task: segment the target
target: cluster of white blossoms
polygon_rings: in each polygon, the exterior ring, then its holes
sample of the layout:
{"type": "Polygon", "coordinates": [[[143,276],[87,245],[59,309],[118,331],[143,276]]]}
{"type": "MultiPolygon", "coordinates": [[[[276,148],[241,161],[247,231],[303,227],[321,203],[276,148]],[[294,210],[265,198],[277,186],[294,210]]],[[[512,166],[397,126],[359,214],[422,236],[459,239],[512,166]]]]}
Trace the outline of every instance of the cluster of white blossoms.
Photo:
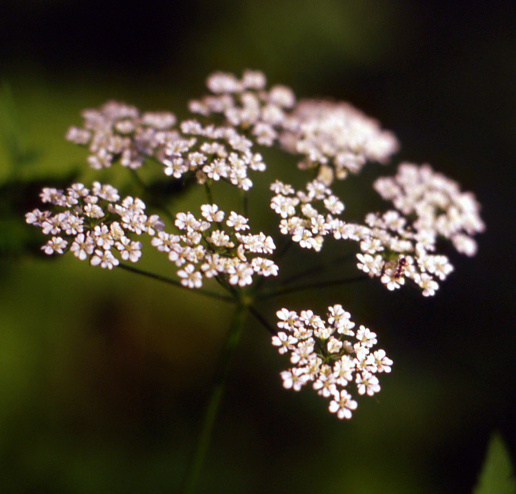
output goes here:
{"type": "Polygon", "coordinates": [[[377,373],[391,371],[392,360],[387,357],[384,350],[372,350],[377,341],[376,334],[362,325],[354,332],[355,323],[351,321],[350,314],[337,304],[328,308],[327,322],[310,310],[305,310],[298,313],[284,308],[277,312],[279,332],[272,339],[272,344],[278,348],[280,354],[289,353],[291,363],[293,367],[281,373],[284,388],[298,391],[306,384],[310,382],[319,395],[330,399],[329,410],[340,418],[351,418],[353,410],[357,408],[357,403],[346,389],[349,383],[354,382],[359,395],[366,395],[372,396],[381,390],[377,373]]]}
{"type": "Polygon", "coordinates": [[[256,235],[242,233],[249,229],[248,219],[232,211],[226,221],[224,230],[222,222],[226,214],[215,205],[201,205],[203,219],[197,219],[189,212],[176,214],[175,226],[182,234],[170,234],[164,231],[164,224],[157,215],[146,216],[145,211],[146,206],[141,199],[129,196],[121,201],[118,191],[111,186],[94,182],[91,193],[82,183],[73,184],[66,192],[52,188],[44,188],[40,196],[43,202],[56,206],[57,212],[34,210],[26,214],[27,223],[40,227],[43,233],[53,237],[41,248],[47,255],[63,254],[69,250],[80,260],[89,259],[90,264],[110,269],[120,264],[114,254],[117,250],[122,260],[136,262],[140,259],[142,246],[140,241],[131,240],[130,234],[140,235],[145,233],[152,236],[151,244],[159,250],[168,254],[168,258],[180,269],[176,272],[184,286],[191,288],[201,288],[203,278],[219,277],[220,282],[226,279],[230,285],[246,286],[253,283],[253,274],[266,277],[278,274],[278,266],[272,261],[263,256],[275,252],[274,239],[261,233],[256,235]]]}
{"type": "Polygon", "coordinates": [[[249,229],[248,219],[232,211],[224,223],[225,213],[215,205],[206,204],[201,206],[202,218],[198,219],[190,212],[176,214],[175,225],[183,233],[179,235],[160,232],[152,240],[152,244],[160,251],[167,253],[169,260],[175,263],[177,267],[183,267],[177,273],[183,285],[190,288],[201,288],[203,278],[216,278],[222,281],[221,274],[225,276],[230,285],[246,286],[252,284],[254,274],[265,277],[278,275],[278,266],[271,260],[262,256],[272,254],[276,248],[272,238],[261,233],[255,235],[241,233],[249,229]]]}
{"type": "Polygon", "coordinates": [[[461,192],[459,184],[439,173],[434,172],[429,165],[418,166],[408,163],[401,163],[395,177],[384,177],[377,179],[373,185],[375,189],[384,199],[392,201],[395,208],[402,214],[408,217],[415,217],[410,227],[415,233],[415,238],[425,245],[433,244],[436,237],[442,237],[450,240],[458,252],[471,256],[475,254],[477,250],[476,242],[472,236],[485,230],[485,225],[480,217],[480,206],[471,192],[461,192]]]}
{"type": "Polygon", "coordinates": [[[91,109],[83,110],[84,128],[70,127],[66,135],[67,139],[79,145],[87,145],[91,154],[88,158],[88,162],[92,168],[99,169],[111,166],[115,161],[119,161],[122,165],[134,169],[141,167],[146,158],[152,155],[155,149],[165,142],[178,138],[177,132],[170,130],[176,122],[176,118],[171,112],[160,112],[156,113],[148,112],[141,114],[137,108],[119,102],[111,101],[103,105],[99,110],[91,109]]]}
{"type": "Polygon", "coordinates": [[[91,265],[99,265],[103,268],[111,269],[119,264],[119,260],[113,254],[117,252],[122,259],[136,262],[140,259],[142,245],[140,241],[131,240],[131,236],[145,233],[152,236],[163,229],[164,224],[157,215],[145,215],[145,204],[140,199],[129,196],[120,201],[120,195],[114,187],[94,182],[91,191],[80,183],[73,184],[65,191],[52,188],[44,188],[40,196],[43,203],[53,205],[57,212],[34,210],[26,214],[27,223],[40,227],[45,235],[53,235],[41,249],[47,254],[62,254],[69,250],[80,260],[88,259],[91,265]]]}
{"type": "Polygon", "coordinates": [[[264,171],[265,167],[260,154],[252,152],[252,142],[230,126],[203,126],[195,120],[182,121],[177,130],[171,128],[176,122],[173,114],[164,112],[140,114],[136,108],[125,104],[110,101],[98,110],[87,110],[83,112],[84,128],[71,127],[67,133],[67,139],[79,145],[87,145],[91,154],[88,158],[91,168],[98,169],[109,167],[116,162],[133,169],[141,167],[146,158],[151,158],[161,164],[166,175],[179,179],[187,174],[194,174],[198,183],[203,184],[208,178],[215,181],[224,180],[244,190],[250,190],[252,183],[247,170],[264,171]]]}
{"type": "Polygon", "coordinates": [[[157,150],[155,156],[158,161],[165,165],[164,173],[177,179],[190,172],[195,174],[198,183],[203,184],[208,179],[215,181],[224,180],[247,192],[253,184],[248,175],[248,170],[259,171],[264,171],[266,167],[260,154],[252,152],[252,142],[233,128],[228,126],[216,127],[212,125],[204,126],[194,120],[188,120],[181,123],[181,136],[166,143],[157,150]]]}
{"type": "Polygon", "coordinates": [[[285,150],[302,156],[303,160],[299,164],[299,168],[321,167],[320,172],[327,176],[330,170],[339,179],[345,178],[348,172],[357,173],[367,161],[386,163],[392,154],[398,151],[399,144],[393,133],[381,129],[379,122],[365,115],[348,103],[319,100],[301,100],[297,102],[294,94],[290,88],[278,84],[267,90],[266,85],[267,81],[263,73],[256,71],[245,71],[240,79],[229,73],[215,73],[207,79],[207,86],[213,94],[206,96],[200,100],[191,101],[189,105],[190,111],[206,116],[221,115],[226,123],[250,133],[259,145],[271,146],[276,143],[285,150]]]}
{"type": "Polygon", "coordinates": [[[301,154],[306,158],[298,165],[302,168],[320,167],[320,176],[327,176],[330,166],[337,179],[345,179],[349,171],[357,174],[368,160],[386,164],[391,155],[398,151],[399,144],[393,132],[382,130],[378,121],[368,117],[348,103],[314,100],[301,100],[289,117],[288,124],[282,133],[280,139],[283,148],[293,153],[301,154]]]}
{"type": "MultiPolygon", "coordinates": [[[[96,170],[117,163],[134,170],[149,162],[161,166],[164,174],[177,180],[205,185],[207,196],[197,217],[189,211],[175,213],[174,233],[167,233],[158,215],[147,215],[143,201],[130,195],[122,200],[116,188],[95,182],[90,190],[78,182],[64,191],[45,187],[41,195],[42,202],[53,206],[53,211],[34,210],[26,215],[26,222],[41,228],[51,238],[42,248],[47,255],[71,251],[77,258],[110,269],[124,261],[138,262],[143,246],[134,236],[148,234],[152,246],[164,253],[175,266],[177,279],[172,282],[194,289],[213,278],[239,303],[260,297],[261,283],[253,284],[257,277],[277,276],[280,268],[274,261],[275,241],[266,233],[251,234],[246,204],[253,184],[248,171],[266,171],[266,164],[252,146],[275,146],[296,156],[300,170],[309,170],[309,180],[299,189],[270,177],[273,196],[268,206],[279,216],[279,231],[301,247],[320,252],[327,237],[358,242],[357,268],[371,277],[378,277],[389,290],[398,289],[407,280],[419,288],[424,296],[434,295],[441,282],[454,270],[447,256],[437,252],[443,240],[449,240],[456,250],[471,257],[478,250],[473,236],[486,228],[479,216],[480,206],[472,193],[461,192],[457,183],[432,170],[429,165],[400,164],[396,176],[376,179],[374,189],[394,207],[383,213],[368,213],[363,224],[347,222],[342,218],[346,203],[335,193],[337,181],[359,172],[366,161],[386,164],[400,146],[394,134],[349,104],[324,100],[297,100],[291,89],[278,85],[268,88],[264,73],[247,70],[241,77],[219,72],[208,77],[207,86],[211,94],[190,102],[189,111],[196,116],[178,123],[171,112],[141,112],[133,106],[110,101],[98,110],[83,111],[83,128],[70,127],[66,138],[89,149],[88,164],[96,170]],[[214,181],[240,188],[241,205],[226,213],[216,203],[214,181]],[[253,285],[243,298],[240,290],[253,285]]],[[[281,354],[289,352],[292,368],[282,373],[284,387],[298,390],[309,381],[319,394],[331,400],[329,409],[340,418],[350,418],[357,404],[345,387],[354,381],[359,395],[373,395],[380,390],[377,373],[390,372],[392,362],[382,350],[373,351],[377,335],[361,325],[355,334],[350,316],[340,305],[330,306],[327,321],[307,310],[298,313],[285,309],[277,311],[279,332],[271,339],[281,354]]]]}
{"type": "Polygon", "coordinates": [[[305,191],[296,191],[291,185],[276,181],[269,187],[275,194],[271,200],[271,207],[281,218],[279,225],[281,233],[285,235],[290,235],[293,241],[298,243],[302,248],[313,249],[317,252],[321,250],[325,236],[335,231],[341,232],[344,238],[348,237],[349,233],[343,231],[343,222],[336,218],[344,209],[344,204],[323,181],[316,179],[307,183],[305,191]],[[323,213],[319,211],[321,207],[325,209],[323,213]]]}
{"type": "Polygon", "coordinates": [[[471,192],[462,193],[457,183],[439,173],[434,172],[429,165],[419,166],[402,162],[395,177],[385,177],[375,180],[374,187],[383,198],[392,201],[396,209],[388,211],[382,215],[370,213],[365,219],[369,228],[365,231],[360,243],[361,253],[357,255],[359,261],[358,267],[371,276],[379,276],[388,289],[393,290],[400,287],[407,278],[420,287],[424,296],[434,295],[439,286],[437,279],[442,281],[454,270],[447,256],[436,253],[438,239],[450,240],[458,252],[471,256],[478,250],[472,235],[485,231],[485,226],[479,215],[480,206],[471,192]]]}
{"type": "Polygon", "coordinates": [[[440,238],[449,239],[459,252],[471,256],[476,253],[476,244],[471,235],[484,231],[485,227],[479,215],[480,206],[471,193],[461,193],[457,183],[432,170],[429,165],[419,166],[403,162],[399,167],[397,175],[392,178],[384,177],[376,180],[374,186],[384,199],[391,200],[396,208],[382,214],[370,213],[366,216],[365,224],[347,223],[338,217],[344,209],[344,204],[321,179],[309,181],[305,191],[295,191],[293,187],[278,181],[270,186],[275,195],[271,201],[271,207],[280,217],[280,233],[289,236],[303,248],[321,250],[325,236],[331,235],[338,240],[352,240],[360,243],[357,267],[372,277],[379,277],[389,290],[399,288],[408,278],[421,288],[424,296],[434,295],[439,286],[438,280],[443,280],[454,270],[447,256],[435,253],[437,242],[440,238]]]}
{"type": "Polygon", "coordinates": [[[281,131],[289,122],[289,109],[293,108],[296,102],[295,96],[291,89],[284,86],[278,85],[266,90],[267,81],[263,73],[249,70],[244,72],[242,78],[238,79],[232,74],[218,72],[210,76],[207,81],[207,87],[213,94],[198,100],[191,101],[189,105],[190,111],[204,116],[221,115],[224,119],[225,123],[250,133],[252,137],[258,144],[270,146],[277,142],[281,131]]]}

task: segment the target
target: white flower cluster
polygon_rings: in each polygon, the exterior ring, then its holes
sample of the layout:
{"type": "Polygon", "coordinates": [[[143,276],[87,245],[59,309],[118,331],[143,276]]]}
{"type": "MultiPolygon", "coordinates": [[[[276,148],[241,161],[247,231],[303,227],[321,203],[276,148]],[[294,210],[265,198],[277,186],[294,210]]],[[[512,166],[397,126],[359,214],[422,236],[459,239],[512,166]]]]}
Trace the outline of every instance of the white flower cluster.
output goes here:
{"type": "Polygon", "coordinates": [[[151,242],[159,251],[167,253],[169,260],[175,263],[177,267],[183,267],[177,273],[183,285],[190,288],[201,288],[203,278],[216,278],[222,281],[221,274],[232,285],[244,286],[252,284],[254,274],[265,277],[278,275],[278,266],[271,260],[256,254],[268,255],[274,253],[275,245],[272,238],[261,233],[257,235],[240,233],[249,229],[248,219],[232,211],[223,225],[225,214],[215,205],[201,205],[202,218],[198,219],[190,212],[176,214],[175,226],[184,234],[177,235],[160,232],[151,242]]]}
{"type": "Polygon", "coordinates": [[[271,201],[271,207],[280,217],[280,231],[302,247],[319,251],[322,247],[325,236],[332,235],[336,240],[347,239],[359,242],[361,253],[357,254],[358,268],[372,277],[379,277],[389,290],[399,288],[408,278],[421,288],[424,296],[434,295],[439,286],[438,280],[443,280],[454,270],[447,256],[434,253],[439,238],[449,239],[460,253],[475,255],[477,245],[471,235],[482,232],[485,227],[479,215],[480,206],[471,193],[461,193],[457,183],[432,170],[428,164],[421,167],[412,164],[402,163],[395,178],[379,178],[374,185],[383,198],[392,201],[398,210],[390,210],[383,214],[371,213],[366,216],[365,225],[345,222],[337,217],[344,209],[344,204],[321,179],[315,179],[308,183],[305,191],[296,191],[289,185],[277,181],[270,186],[275,195],[271,201]],[[319,210],[321,205],[325,210],[322,214],[319,210]]]}
{"type": "Polygon", "coordinates": [[[250,132],[251,136],[261,145],[272,146],[280,136],[278,130],[284,127],[288,121],[288,110],[296,104],[295,96],[291,89],[284,86],[277,85],[266,91],[266,76],[261,72],[248,70],[243,73],[242,79],[238,79],[232,74],[218,72],[210,76],[207,81],[207,86],[214,95],[205,96],[204,99],[191,101],[189,105],[190,111],[206,116],[214,114],[219,114],[223,116],[227,124],[250,132]]]}
{"type": "Polygon", "coordinates": [[[300,168],[311,168],[323,165],[321,172],[327,175],[329,166],[332,165],[336,179],[345,179],[348,173],[358,173],[367,161],[376,161],[384,164],[388,162],[391,155],[398,151],[399,144],[393,133],[382,129],[377,121],[368,117],[348,103],[313,100],[304,100],[299,102],[295,109],[289,116],[289,122],[281,136],[281,143],[284,149],[305,156],[304,162],[300,163],[300,168]]]}
{"type": "Polygon", "coordinates": [[[298,391],[306,384],[310,382],[319,395],[330,399],[329,410],[340,418],[351,418],[353,410],[357,408],[357,403],[346,389],[349,383],[355,382],[358,394],[371,396],[380,391],[378,373],[391,371],[392,360],[387,357],[384,350],[371,351],[377,341],[376,335],[363,325],[354,333],[355,323],[351,321],[350,314],[337,304],[328,308],[328,320],[324,320],[310,310],[304,310],[299,314],[284,308],[277,312],[279,332],[272,339],[272,344],[278,348],[280,354],[289,353],[293,367],[281,373],[284,388],[298,391]]]}
{"type": "MultiPolygon", "coordinates": [[[[472,193],[461,192],[457,183],[432,170],[429,165],[400,164],[395,177],[377,179],[373,186],[384,199],[392,202],[394,208],[384,213],[368,213],[363,225],[342,220],[345,204],[334,191],[334,183],[352,173],[358,173],[367,161],[385,164],[400,147],[395,136],[348,103],[313,100],[298,101],[290,88],[277,85],[268,89],[264,73],[246,70],[241,78],[225,73],[215,73],[206,80],[211,94],[189,103],[189,108],[200,120],[188,119],[177,124],[172,112],[144,113],[123,103],[109,102],[99,109],[83,111],[84,128],[71,127],[66,135],[69,140],[89,148],[88,164],[97,170],[117,163],[135,170],[146,161],[158,162],[166,176],[179,180],[193,179],[206,186],[207,198],[197,217],[189,211],[175,214],[175,233],[167,233],[158,215],[147,215],[142,200],[129,196],[122,200],[115,188],[95,182],[90,190],[78,182],[64,191],[45,187],[41,195],[42,202],[54,206],[55,212],[35,210],[26,214],[26,221],[52,237],[42,248],[46,254],[71,252],[80,259],[110,269],[120,264],[119,258],[137,263],[141,256],[142,243],[131,238],[135,235],[149,234],[153,246],[175,264],[178,279],[170,282],[197,289],[208,279],[214,279],[242,305],[238,290],[253,284],[255,277],[277,276],[279,268],[270,257],[276,250],[273,238],[263,233],[251,234],[246,212],[248,193],[253,184],[248,171],[265,171],[261,155],[253,150],[253,145],[275,146],[300,157],[299,169],[312,169],[310,180],[300,190],[277,180],[271,186],[270,208],[279,216],[279,231],[307,250],[321,251],[326,236],[359,243],[357,268],[371,277],[378,277],[389,290],[397,289],[408,280],[420,288],[424,296],[431,296],[453,269],[448,257],[437,252],[438,241],[449,240],[459,252],[472,257],[477,249],[473,235],[486,229],[479,215],[480,207],[472,193]],[[219,188],[209,186],[220,180],[240,189],[242,214],[220,210],[213,197],[219,188]]],[[[377,373],[390,372],[392,363],[383,350],[372,351],[377,335],[361,325],[355,334],[350,316],[340,305],[330,306],[327,321],[307,309],[298,313],[284,309],[277,312],[279,332],[271,340],[281,354],[289,352],[292,368],[281,373],[284,387],[299,390],[309,382],[320,395],[330,399],[329,410],[341,418],[350,418],[357,404],[346,388],[353,381],[359,395],[375,395],[380,389],[377,373]]],[[[258,282],[248,293],[260,298],[258,282]]]]}
{"type": "Polygon", "coordinates": [[[84,121],[84,128],[71,127],[66,134],[67,139],[79,145],[87,145],[91,154],[88,158],[89,165],[95,169],[110,167],[114,161],[119,160],[122,165],[134,169],[139,168],[147,157],[153,154],[155,148],[165,141],[177,138],[177,132],[168,130],[177,122],[173,113],[165,112],[154,113],[148,112],[141,115],[137,108],[121,103],[111,101],[102,106],[100,110],[92,109],[84,110],[82,114],[84,121]]]}
{"type": "Polygon", "coordinates": [[[58,212],[54,214],[50,211],[42,211],[36,209],[26,214],[27,223],[40,227],[44,234],[53,236],[41,249],[47,254],[62,254],[69,249],[79,260],[89,259],[91,265],[99,265],[103,268],[111,269],[119,264],[119,260],[112,253],[117,251],[122,259],[137,262],[141,256],[142,242],[131,240],[129,233],[139,235],[145,233],[152,236],[163,229],[164,224],[157,215],[146,216],[145,205],[140,199],[128,196],[119,203],[120,197],[118,192],[114,187],[94,182],[91,191],[80,183],[73,184],[65,191],[45,187],[40,195],[42,202],[55,206],[58,212]]]}
{"type": "Polygon", "coordinates": [[[366,221],[369,227],[364,229],[360,244],[361,253],[357,254],[358,262],[357,267],[371,277],[380,277],[382,283],[390,290],[395,290],[405,284],[405,279],[411,280],[422,289],[423,296],[433,296],[440,285],[435,279],[444,280],[454,269],[446,255],[436,255],[431,253],[435,248],[435,240],[413,231],[407,223],[405,218],[401,217],[397,211],[389,211],[381,215],[371,213],[367,216],[366,221]]]}
{"type": "Polygon", "coordinates": [[[479,215],[480,206],[471,192],[461,192],[459,184],[439,173],[434,172],[429,165],[418,166],[408,163],[401,163],[395,177],[383,177],[376,180],[373,186],[384,199],[392,201],[395,208],[407,217],[416,216],[410,227],[416,232],[416,238],[426,239],[422,242],[426,245],[435,243],[435,237],[440,236],[450,240],[458,251],[469,256],[473,256],[478,248],[472,235],[485,231],[485,226],[479,215]]]}
{"type": "Polygon", "coordinates": [[[276,194],[271,200],[271,207],[281,218],[279,226],[282,234],[291,236],[293,241],[298,242],[301,247],[320,251],[323,244],[323,237],[335,230],[339,230],[339,224],[344,223],[333,216],[338,215],[344,210],[344,205],[336,195],[320,180],[316,179],[306,184],[306,191],[295,191],[293,187],[278,180],[269,187],[276,194]],[[325,214],[320,214],[316,203],[321,203],[326,210],[325,214]]]}
{"type": "Polygon", "coordinates": [[[296,97],[290,88],[278,84],[266,91],[266,76],[258,71],[245,71],[240,79],[229,73],[215,73],[208,78],[207,85],[213,94],[190,102],[189,107],[190,111],[206,116],[217,114],[222,115],[226,124],[239,128],[251,134],[252,138],[262,145],[270,146],[278,142],[281,147],[289,152],[305,156],[300,168],[320,167],[327,174],[333,164],[336,178],[344,179],[348,172],[358,173],[367,160],[386,163],[391,155],[398,151],[399,143],[392,132],[382,130],[378,122],[368,117],[348,103],[313,100],[302,100],[296,103],[296,97]]]}
{"type": "Polygon", "coordinates": [[[181,122],[179,130],[170,128],[175,124],[175,117],[169,113],[145,113],[141,115],[135,107],[115,102],[109,102],[99,110],[88,110],[83,112],[84,128],[70,127],[66,137],[77,144],[89,146],[90,155],[88,161],[91,167],[98,169],[111,166],[117,160],[124,166],[134,169],[139,168],[147,158],[151,157],[164,166],[164,173],[177,179],[188,173],[194,173],[198,183],[204,183],[208,178],[215,181],[224,180],[246,191],[253,186],[248,176],[248,170],[264,171],[265,167],[260,154],[251,152],[253,142],[238,133],[232,126],[216,127],[212,125],[204,127],[195,120],[188,120],[181,122]]]}
{"type": "Polygon", "coordinates": [[[413,164],[404,163],[399,166],[396,176],[392,178],[384,177],[376,180],[374,186],[383,198],[392,201],[396,209],[388,211],[381,215],[371,213],[365,218],[369,228],[360,244],[362,253],[357,255],[359,262],[357,267],[372,276],[380,276],[383,283],[391,290],[399,288],[407,278],[420,287],[424,296],[434,295],[439,286],[437,279],[443,281],[454,269],[446,255],[434,254],[438,238],[450,239],[456,250],[471,257],[475,254],[477,247],[472,235],[484,231],[485,226],[479,216],[480,206],[472,193],[461,193],[457,183],[442,175],[433,171],[429,165],[419,167],[413,164]]]}
{"type": "Polygon", "coordinates": [[[165,165],[164,171],[167,176],[171,175],[177,179],[189,172],[195,173],[197,182],[201,184],[210,179],[215,181],[224,180],[247,192],[252,186],[252,182],[248,176],[248,169],[255,171],[264,171],[266,167],[259,153],[253,153],[251,149],[253,143],[231,127],[216,127],[212,125],[204,127],[195,120],[187,120],[180,124],[182,136],[168,142],[159,148],[155,156],[157,160],[165,165]]]}
{"type": "Polygon", "coordinates": [[[243,287],[252,283],[254,274],[266,277],[278,274],[278,266],[272,261],[262,256],[274,253],[275,247],[273,239],[261,233],[257,235],[241,233],[249,229],[248,219],[232,211],[225,223],[228,231],[223,229],[224,212],[215,205],[201,205],[202,219],[198,220],[190,212],[176,214],[175,226],[185,234],[176,235],[163,232],[164,224],[157,215],[146,216],[145,205],[140,199],[128,196],[119,203],[120,195],[114,187],[94,182],[91,193],[82,183],[73,184],[66,192],[52,188],[44,188],[41,194],[42,202],[51,204],[59,209],[57,213],[36,209],[26,214],[27,223],[40,227],[44,234],[53,236],[42,248],[47,255],[62,254],[69,250],[80,260],[90,259],[90,264],[110,269],[119,264],[119,260],[112,253],[117,250],[122,260],[137,262],[141,256],[142,242],[131,240],[127,232],[139,235],[145,233],[153,237],[151,244],[160,251],[168,253],[168,259],[181,268],[177,273],[183,285],[190,288],[201,288],[203,276],[209,278],[225,275],[229,284],[243,287]],[[200,265],[200,271],[195,268],[200,265]]]}

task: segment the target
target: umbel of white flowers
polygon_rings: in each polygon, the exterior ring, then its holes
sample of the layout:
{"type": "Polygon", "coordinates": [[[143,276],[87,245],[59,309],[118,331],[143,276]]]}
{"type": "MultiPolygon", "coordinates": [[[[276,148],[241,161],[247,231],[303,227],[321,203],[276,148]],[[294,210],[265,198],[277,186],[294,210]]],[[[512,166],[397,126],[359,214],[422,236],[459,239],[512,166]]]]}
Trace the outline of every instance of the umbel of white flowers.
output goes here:
{"type": "MultiPolygon", "coordinates": [[[[165,231],[165,222],[156,214],[148,214],[143,200],[129,196],[122,199],[114,186],[94,182],[90,188],[78,182],[63,190],[44,188],[40,198],[50,209],[28,212],[25,219],[51,237],[42,248],[47,255],[71,252],[77,258],[110,270],[122,261],[139,262],[143,245],[136,237],[149,234],[152,246],[164,253],[175,266],[178,284],[196,290],[211,278],[236,299],[240,290],[255,290],[253,294],[259,297],[260,279],[278,275],[279,267],[274,257],[276,247],[273,234],[252,231],[245,204],[253,185],[252,172],[270,173],[270,208],[279,216],[279,231],[303,248],[320,252],[327,237],[358,242],[357,268],[372,277],[377,277],[390,291],[401,287],[407,280],[426,296],[432,296],[453,268],[447,256],[437,251],[437,241],[448,240],[458,251],[472,257],[478,249],[473,236],[486,228],[479,215],[480,207],[472,193],[461,192],[458,184],[427,166],[401,163],[395,176],[378,178],[372,186],[393,207],[385,213],[367,213],[363,225],[343,220],[344,202],[333,190],[334,183],[360,171],[366,161],[386,164],[399,147],[395,135],[347,103],[313,100],[297,101],[293,91],[283,85],[268,88],[262,72],[246,71],[240,79],[231,74],[215,73],[206,81],[211,94],[188,104],[193,116],[179,123],[170,112],[144,112],[123,103],[108,102],[98,110],[84,110],[84,127],[70,127],[66,139],[88,148],[88,163],[94,170],[119,165],[135,171],[142,166],[160,166],[164,174],[179,180],[193,179],[207,189],[207,199],[196,213],[185,211],[176,213],[172,231],[165,231]],[[298,168],[311,176],[300,191],[276,179],[271,162],[266,165],[256,148],[260,146],[280,148],[298,157],[298,168]],[[229,212],[221,209],[214,200],[211,186],[218,181],[240,189],[246,200],[229,212]]],[[[271,340],[281,354],[289,352],[292,367],[282,373],[284,387],[298,390],[309,381],[319,394],[331,400],[329,410],[341,418],[350,418],[357,404],[345,387],[354,380],[358,394],[372,395],[380,390],[377,373],[390,372],[392,363],[383,350],[372,351],[377,335],[361,325],[356,333],[349,314],[338,304],[329,307],[327,321],[307,309],[299,313],[283,308],[277,312],[279,331],[271,340]]]]}

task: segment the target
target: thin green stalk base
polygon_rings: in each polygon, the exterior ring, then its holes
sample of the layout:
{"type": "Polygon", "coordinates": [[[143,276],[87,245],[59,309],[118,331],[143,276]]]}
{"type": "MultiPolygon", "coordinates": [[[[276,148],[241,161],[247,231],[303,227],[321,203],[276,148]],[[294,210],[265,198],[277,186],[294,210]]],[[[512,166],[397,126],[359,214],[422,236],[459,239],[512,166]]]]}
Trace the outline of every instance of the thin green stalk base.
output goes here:
{"type": "Polygon", "coordinates": [[[194,492],[198,482],[200,473],[209,445],[217,413],[223,392],[224,384],[229,368],[231,359],[236,349],[246,315],[247,305],[239,301],[234,314],[229,330],[224,351],[219,367],[208,403],[200,432],[192,458],[188,466],[182,488],[180,492],[184,494],[191,494],[194,492]]]}

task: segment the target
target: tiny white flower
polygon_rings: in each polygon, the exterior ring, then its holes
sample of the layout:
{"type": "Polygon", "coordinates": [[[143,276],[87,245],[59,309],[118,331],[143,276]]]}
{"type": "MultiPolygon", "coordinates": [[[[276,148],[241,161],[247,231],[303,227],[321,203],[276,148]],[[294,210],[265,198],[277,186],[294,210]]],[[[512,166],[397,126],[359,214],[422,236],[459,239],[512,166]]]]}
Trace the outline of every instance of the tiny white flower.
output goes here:
{"type": "Polygon", "coordinates": [[[318,393],[320,395],[327,398],[333,395],[337,390],[337,389],[331,367],[328,365],[321,365],[319,371],[317,378],[313,383],[313,387],[318,393]]]}
{"type": "Polygon", "coordinates": [[[381,278],[381,282],[386,285],[386,286],[390,291],[400,288],[404,284],[405,280],[403,277],[396,277],[396,270],[387,268],[381,278]]]}
{"type": "Polygon", "coordinates": [[[175,225],[178,229],[183,230],[197,230],[201,225],[199,221],[190,213],[183,213],[181,212],[176,215],[175,225]]]}
{"type": "Polygon", "coordinates": [[[378,378],[372,374],[366,371],[357,374],[356,378],[357,388],[360,395],[367,393],[367,395],[372,396],[376,393],[380,391],[380,387],[378,378]]]}
{"type": "Polygon", "coordinates": [[[276,312],[277,317],[281,320],[276,325],[281,329],[285,329],[291,332],[295,327],[300,325],[299,322],[299,318],[298,314],[294,311],[290,311],[284,308],[276,312]]]}
{"type": "Polygon", "coordinates": [[[199,272],[195,271],[195,268],[193,264],[189,264],[183,269],[178,271],[177,274],[181,278],[181,284],[189,288],[200,288],[202,285],[202,276],[199,272]]]}
{"type": "Polygon", "coordinates": [[[272,198],[271,203],[271,208],[278,214],[283,218],[286,218],[294,215],[296,211],[296,207],[299,203],[299,199],[295,198],[287,197],[281,195],[277,195],[272,198]]]}
{"type": "Polygon", "coordinates": [[[115,258],[109,250],[101,250],[97,249],[94,256],[90,259],[90,264],[94,266],[99,265],[103,268],[106,268],[110,270],[115,266],[117,266],[119,263],[118,259],[115,258]]]}
{"type": "Polygon", "coordinates": [[[125,237],[120,238],[120,241],[116,243],[116,247],[120,252],[123,260],[129,260],[134,263],[138,261],[141,256],[141,250],[142,246],[141,242],[137,241],[132,241],[128,238],[124,236],[125,237]]]}
{"type": "Polygon", "coordinates": [[[278,334],[272,337],[272,342],[273,346],[277,346],[280,354],[284,354],[288,351],[292,351],[294,347],[298,341],[295,337],[291,335],[287,335],[286,333],[282,332],[278,332],[278,334]]]}
{"type": "Polygon", "coordinates": [[[236,231],[241,231],[246,230],[250,228],[248,224],[247,224],[249,220],[243,216],[239,215],[233,211],[231,211],[230,215],[226,222],[227,226],[234,229],[236,231]]]}
{"type": "Polygon", "coordinates": [[[43,211],[43,212],[38,209],[36,209],[31,212],[27,213],[26,212],[25,218],[26,216],[26,222],[35,226],[41,226],[42,222],[43,222],[50,216],[50,212],[48,211],[43,211]]]}
{"type": "Polygon", "coordinates": [[[345,355],[335,362],[333,369],[333,373],[336,383],[343,387],[347,385],[352,379],[354,367],[354,362],[349,356],[345,355]]]}
{"type": "Polygon", "coordinates": [[[205,262],[201,265],[201,269],[204,273],[207,278],[211,278],[217,276],[223,269],[221,258],[219,254],[209,254],[205,256],[205,262]]]}
{"type": "Polygon", "coordinates": [[[289,370],[281,372],[281,376],[283,380],[283,385],[285,389],[292,389],[299,392],[309,379],[304,370],[300,368],[293,368],[289,370]]]}
{"type": "Polygon", "coordinates": [[[272,276],[278,276],[278,266],[271,260],[257,257],[251,260],[251,264],[255,272],[260,275],[265,277],[272,276]]]}
{"type": "Polygon", "coordinates": [[[314,351],[315,341],[311,338],[307,339],[299,342],[292,352],[290,360],[292,364],[305,365],[309,360],[314,351]]]}
{"type": "Polygon", "coordinates": [[[81,233],[75,237],[74,241],[71,246],[70,250],[75,256],[81,260],[84,260],[90,255],[94,252],[95,246],[95,242],[90,236],[86,236],[81,233]]]}
{"type": "Polygon", "coordinates": [[[221,222],[224,217],[224,212],[219,210],[218,205],[214,205],[206,204],[201,206],[201,210],[202,214],[208,221],[213,222],[221,222]]]}
{"type": "Polygon", "coordinates": [[[367,348],[371,348],[373,346],[377,343],[376,333],[370,331],[369,329],[362,325],[360,325],[359,329],[356,334],[356,339],[359,341],[361,345],[367,348]]]}
{"type": "Polygon", "coordinates": [[[214,230],[211,234],[206,240],[212,244],[217,247],[230,247],[232,244],[230,237],[224,231],[220,230],[214,230]]]}
{"type": "Polygon", "coordinates": [[[329,353],[339,353],[343,345],[342,341],[341,341],[336,338],[332,336],[330,336],[330,337],[327,344],[327,348],[329,353]]]}
{"type": "Polygon", "coordinates": [[[393,362],[391,359],[386,356],[386,352],[382,349],[376,351],[368,356],[369,363],[371,364],[371,369],[367,368],[372,372],[381,372],[390,373],[393,362]]]}
{"type": "Polygon", "coordinates": [[[67,245],[67,241],[59,237],[54,237],[50,240],[43,246],[41,248],[47,255],[51,255],[55,253],[59,254],[63,254],[65,249],[67,245]]]}
{"type": "Polygon", "coordinates": [[[229,283],[233,285],[238,285],[242,287],[248,285],[252,284],[252,275],[254,272],[253,268],[248,263],[244,262],[240,262],[232,271],[229,278],[229,283]]]}
{"type": "Polygon", "coordinates": [[[350,419],[352,416],[352,410],[355,410],[357,407],[357,402],[353,400],[351,395],[345,390],[341,390],[335,392],[333,396],[334,399],[330,402],[329,411],[332,413],[337,413],[337,417],[340,419],[350,419]]]}
{"type": "Polygon", "coordinates": [[[423,288],[423,293],[422,291],[423,296],[433,296],[439,287],[438,283],[429,275],[425,273],[422,273],[419,279],[418,283],[421,288],[423,288]]]}

